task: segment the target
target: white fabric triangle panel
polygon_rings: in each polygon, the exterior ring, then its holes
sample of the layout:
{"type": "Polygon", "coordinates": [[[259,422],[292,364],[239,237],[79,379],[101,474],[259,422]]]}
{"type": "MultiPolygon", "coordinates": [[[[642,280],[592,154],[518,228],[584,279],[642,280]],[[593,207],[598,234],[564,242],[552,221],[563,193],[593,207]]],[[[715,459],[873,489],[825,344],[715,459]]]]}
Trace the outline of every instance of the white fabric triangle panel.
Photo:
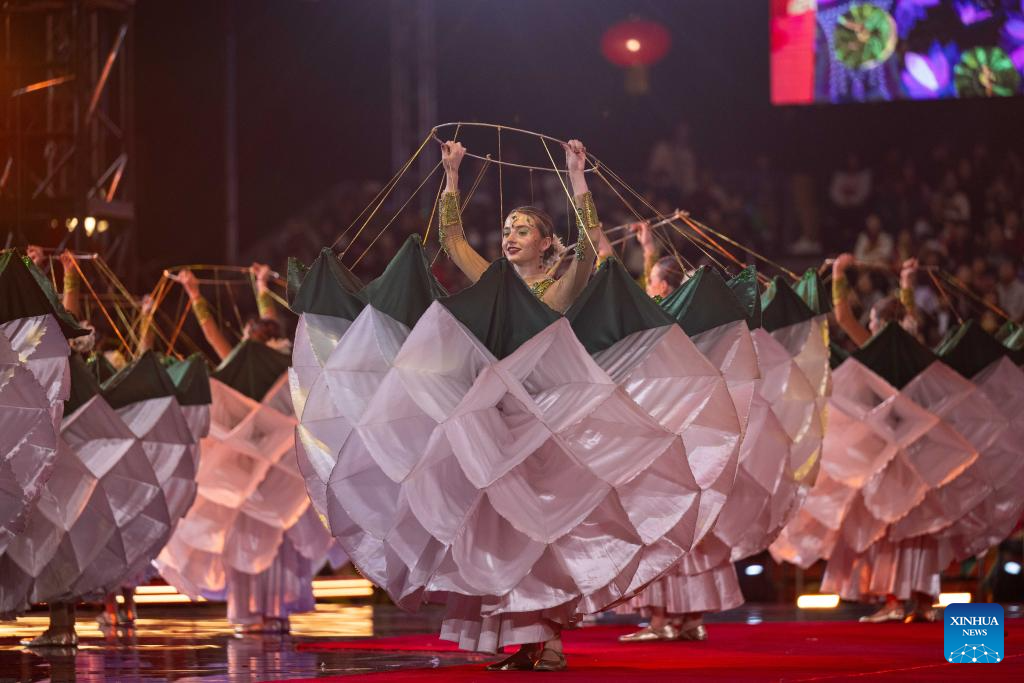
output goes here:
{"type": "MultiPolygon", "coordinates": [[[[308,557],[313,571],[320,570],[330,538],[318,519],[312,529],[304,519],[311,502],[304,477],[327,480],[335,462],[311,460],[308,453],[318,453],[317,445],[337,420],[326,419],[296,436],[296,422],[288,378],[283,374],[258,402],[214,379],[211,383],[211,433],[200,443],[197,473],[198,494],[155,564],[166,573],[165,579],[189,594],[224,599],[223,591],[230,589],[228,576],[258,577],[272,566],[282,552],[288,530],[302,522],[306,527],[301,536],[307,539],[307,549],[325,548],[317,557],[308,557]],[[304,457],[297,459],[296,444],[304,457]]],[[[323,346],[332,340],[329,324],[326,333],[313,332],[321,357],[325,352],[323,346]]],[[[299,576],[299,583],[312,579],[299,576]]]]}

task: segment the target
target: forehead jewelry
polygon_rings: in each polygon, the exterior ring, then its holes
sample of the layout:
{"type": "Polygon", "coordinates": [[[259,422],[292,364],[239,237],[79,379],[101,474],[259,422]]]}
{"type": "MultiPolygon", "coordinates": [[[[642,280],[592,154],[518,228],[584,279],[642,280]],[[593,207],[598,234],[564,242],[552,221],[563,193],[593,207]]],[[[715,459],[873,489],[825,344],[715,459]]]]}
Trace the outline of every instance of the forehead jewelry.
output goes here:
{"type": "Polygon", "coordinates": [[[517,212],[513,212],[509,217],[507,222],[509,227],[511,227],[515,225],[517,221],[521,220],[531,227],[536,227],[534,219],[527,214],[517,212]]]}

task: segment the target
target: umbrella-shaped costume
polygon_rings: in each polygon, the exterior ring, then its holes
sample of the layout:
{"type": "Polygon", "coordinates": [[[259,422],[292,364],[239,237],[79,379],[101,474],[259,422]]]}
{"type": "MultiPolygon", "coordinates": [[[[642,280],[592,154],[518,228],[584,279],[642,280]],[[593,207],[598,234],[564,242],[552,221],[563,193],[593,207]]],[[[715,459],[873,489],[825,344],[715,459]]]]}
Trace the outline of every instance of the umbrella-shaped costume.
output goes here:
{"type": "Polygon", "coordinates": [[[829,559],[821,589],[850,600],[889,595],[908,600],[915,593],[937,597],[942,563],[937,534],[950,527],[985,491],[973,483],[973,466],[1001,429],[994,418],[999,414],[976,385],[945,364],[898,325],[891,323],[836,368],[820,475],[800,512],[771,548],[774,557],[806,567],[819,559],[829,559]]]}
{"type": "MultiPolygon", "coordinates": [[[[661,304],[723,372],[744,427],[735,486],[713,531],[669,572],[618,611],[664,609],[669,615],[692,615],[735,608],[744,602],[733,563],[765,550],[795,513],[815,478],[824,430],[824,408],[831,387],[824,316],[808,307],[787,283],[777,278],[761,297],[752,267],[727,282],[713,269],[703,267],[661,304]]],[[[687,638],[706,637],[684,623],[687,638]]]]}
{"type": "Polygon", "coordinates": [[[26,609],[31,603],[70,604],[108,594],[143,573],[166,542],[193,495],[198,442],[192,426],[203,424],[201,415],[190,424],[181,403],[190,403],[188,387],[202,395],[205,373],[186,370],[176,374],[180,384],[176,385],[155,354],[149,351],[117,373],[101,387],[83,359],[76,355],[71,357],[71,395],[66,404],[56,462],[51,476],[27,517],[26,529],[13,538],[0,559],[0,612],[11,614],[26,609]]]}
{"type": "Polygon", "coordinates": [[[627,598],[668,569],[712,529],[734,483],[741,428],[723,375],[663,310],[645,296],[615,260],[602,266],[564,318],[540,303],[504,259],[492,264],[472,287],[446,298],[428,271],[417,239],[411,237],[380,278],[362,287],[326,249],[303,278],[291,305],[301,314],[291,374],[298,429],[299,461],[315,506],[328,517],[332,533],[364,575],[388,591],[397,604],[412,610],[425,601],[443,602],[447,609],[441,635],[468,649],[491,651],[506,645],[544,641],[582,614],[599,611],[627,598]]]}
{"type": "Polygon", "coordinates": [[[4,552],[11,539],[24,528],[26,515],[42,491],[57,458],[57,441],[65,400],[70,393],[69,354],[68,339],[84,333],[61,306],[49,283],[33,264],[13,250],[0,251],[0,553],[4,552]]]}
{"type": "Polygon", "coordinates": [[[187,595],[227,601],[229,621],[242,625],[258,624],[267,619],[287,620],[289,613],[313,610],[312,578],[321,566],[333,541],[310,502],[295,456],[295,421],[287,378],[289,356],[261,343],[247,340],[240,343],[213,374],[210,384],[212,395],[212,424],[207,437],[202,440],[198,473],[198,497],[156,562],[163,578],[187,595]]]}

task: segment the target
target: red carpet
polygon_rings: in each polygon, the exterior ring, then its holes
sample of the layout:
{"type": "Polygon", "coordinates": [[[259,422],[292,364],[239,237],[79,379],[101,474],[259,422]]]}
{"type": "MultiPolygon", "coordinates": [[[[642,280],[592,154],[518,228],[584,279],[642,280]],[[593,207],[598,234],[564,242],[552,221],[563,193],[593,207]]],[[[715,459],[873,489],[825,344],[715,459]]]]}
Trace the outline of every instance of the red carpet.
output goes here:
{"type": "MultiPolygon", "coordinates": [[[[664,680],[769,681],[883,680],[945,681],[950,680],[1024,680],[1024,625],[1010,621],[1006,629],[1006,660],[1000,664],[982,665],[948,664],[942,659],[943,637],[941,624],[861,624],[853,622],[797,622],[751,625],[727,623],[709,626],[710,639],[703,643],[680,642],[624,645],[615,642],[617,636],[631,629],[623,627],[597,627],[574,630],[564,636],[570,669],[554,678],[561,681],[641,681],[664,680]]],[[[480,665],[462,665],[430,669],[408,669],[365,676],[307,679],[311,682],[369,680],[381,683],[388,681],[441,681],[445,683],[537,681],[536,672],[485,672],[480,665]]],[[[300,649],[308,651],[345,649],[407,651],[451,651],[457,648],[430,635],[301,644],[300,649]]]]}

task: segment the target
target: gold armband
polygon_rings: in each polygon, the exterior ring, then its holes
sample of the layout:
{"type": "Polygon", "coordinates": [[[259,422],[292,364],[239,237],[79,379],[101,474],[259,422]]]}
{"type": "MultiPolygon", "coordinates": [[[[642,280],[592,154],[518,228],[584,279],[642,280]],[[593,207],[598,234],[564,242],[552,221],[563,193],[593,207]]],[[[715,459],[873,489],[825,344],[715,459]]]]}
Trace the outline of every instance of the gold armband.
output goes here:
{"type": "Polygon", "coordinates": [[[200,327],[213,318],[213,313],[209,304],[205,298],[199,297],[191,302],[192,310],[200,327]]]}
{"type": "Polygon", "coordinates": [[[596,206],[593,199],[592,193],[588,191],[577,198],[577,220],[578,226],[581,230],[586,229],[588,230],[600,227],[600,222],[598,218],[596,206]]]}
{"type": "Polygon", "coordinates": [[[261,318],[272,318],[275,314],[275,309],[274,300],[269,291],[262,291],[257,294],[257,305],[258,313],[261,318]]]}
{"type": "Polygon", "coordinates": [[[447,228],[456,225],[461,224],[461,218],[460,195],[458,192],[446,192],[441,195],[439,210],[439,225],[441,229],[447,228]]]}
{"type": "Polygon", "coordinates": [[[462,230],[458,229],[461,225],[461,209],[460,194],[456,192],[444,192],[441,197],[438,210],[439,220],[438,235],[440,243],[446,254],[449,254],[445,244],[447,240],[465,238],[462,230]]]}
{"type": "Polygon", "coordinates": [[[913,289],[908,288],[902,288],[901,286],[898,296],[899,300],[909,313],[915,310],[915,302],[913,289]]]}
{"type": "Polygon", "coordinates": [[[64,274],[64,291],[77,291],[79,288],[80,280],[76,271],[72,270],[67,270],[64,274]]]}
{"type": "Polygon", "coordinates": [[[832,284],[832,295],[833,303],[836,304],[847,300],[850,292],[850,286],[847,280],[844,276],[834,277],[832,284]]]}

